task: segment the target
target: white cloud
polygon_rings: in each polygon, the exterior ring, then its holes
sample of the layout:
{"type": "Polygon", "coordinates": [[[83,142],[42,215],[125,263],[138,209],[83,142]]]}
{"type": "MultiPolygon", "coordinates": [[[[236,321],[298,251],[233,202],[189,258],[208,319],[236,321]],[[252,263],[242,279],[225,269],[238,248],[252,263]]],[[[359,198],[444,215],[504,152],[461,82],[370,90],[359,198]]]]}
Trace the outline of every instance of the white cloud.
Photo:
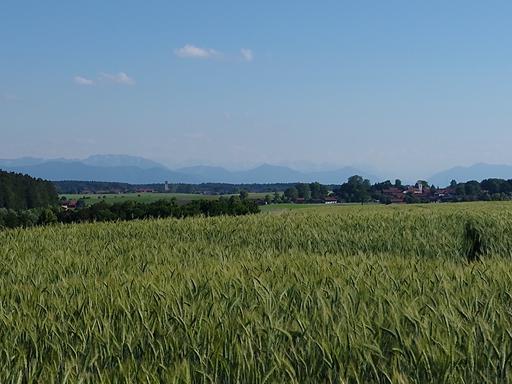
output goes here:
{"type": "Polygon", "coordinates": [[[197,47],[193,45],[187,44],[185,46],[178,49],[174,50],[175,55],[181,58],[187,58],[208,59],[218,57],[220,53],[213,49],[197,47]]]}
{"type": "Polygon", "coordinates": [[[88,86],[93,85],[96,83],[92,80],[81,76],[75,76],[73,79],[74,83],[79,85],[83,85],[88,86]]]}
{"type": "Polygon", "coordinates": [[[254,57],[253,53],[251,49],[242,48],[240,51],[243,59],[244,60],[248,62],[251,62],[254,58],[254,57]]]}
{"type": "Polygon", "coordinates": [[[101,73],[101,78],[110,82],[123,85],[134,85],[135,83],[134,79],[130,77],[125,73],[124,72],[120,72],[116,74],[101,73]]]}

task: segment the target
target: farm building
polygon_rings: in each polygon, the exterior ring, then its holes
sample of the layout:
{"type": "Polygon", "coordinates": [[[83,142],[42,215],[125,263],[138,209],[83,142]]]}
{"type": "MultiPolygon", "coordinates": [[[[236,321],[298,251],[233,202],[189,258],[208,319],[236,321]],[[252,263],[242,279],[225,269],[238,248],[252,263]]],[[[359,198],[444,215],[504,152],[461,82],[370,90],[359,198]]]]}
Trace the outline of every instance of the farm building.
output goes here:
{"type": "Polygon", "coordinates": [[[78,204],[77,200],[69,200],[65,201],[62,201],[61,204],[61,208],[66,209],[64,210],[71,209],[76,209],[78,204]]]}
{"type": "Polygon", "coordinates": [[[338,199],[336,197],[332,196],[328,196],[324,198],[324,204],[334,204],[338,203],[338,199]]]}
{"type": "Polygon", "coordinates": [[[389,197],[391,203],[403,203],[405,199],[405,193],[399,188],[395,187],[392,187],[385,189],[382,191],[383,195],[389,197]]]}

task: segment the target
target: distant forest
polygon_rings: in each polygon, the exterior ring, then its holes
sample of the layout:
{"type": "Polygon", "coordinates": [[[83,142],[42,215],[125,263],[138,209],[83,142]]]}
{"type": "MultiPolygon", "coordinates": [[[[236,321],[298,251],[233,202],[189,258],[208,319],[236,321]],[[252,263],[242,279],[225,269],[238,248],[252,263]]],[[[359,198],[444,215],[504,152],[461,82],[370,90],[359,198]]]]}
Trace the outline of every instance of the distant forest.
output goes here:
{"type": "MultiPolygon", "coordinates": [[[[173,193],[217,194],[219,195],[226,194],[237,194],[242,190],[253,193],[270,192],[280,192],[285,190],[290,187],[295,186],[295,183],[248,184],[205,183],[199,184],[168,184],[168,192],[173,193]]],[[[156,192],[164,192],[165,188],[164,184],[134,184],[111,182],[77,181],[56,181],[53,182],[56,187],[59,194],[83,194],[84,192],[93,193],[119,193],[136,192],[139,190],[152,190],[156,192]]],[[[331,190],[335,185],[328,186],[331,190]]]]}
{"type": "Polygon", "coordinates": [[[30,209],[34,208],[51,206],[58,204],[58,195],[55,186],[51,182],[33,178],[27,175],[6,172],[0,170],[0,208],[4,208],[18,210],[30,209]]]}

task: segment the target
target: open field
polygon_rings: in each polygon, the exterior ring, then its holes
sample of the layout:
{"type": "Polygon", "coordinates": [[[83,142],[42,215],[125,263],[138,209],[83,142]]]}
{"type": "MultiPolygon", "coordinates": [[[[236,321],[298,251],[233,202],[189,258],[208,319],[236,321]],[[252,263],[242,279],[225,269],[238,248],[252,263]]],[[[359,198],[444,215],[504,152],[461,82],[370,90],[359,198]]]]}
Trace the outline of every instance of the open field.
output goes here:
{"type": "Polygon", "coordinates": [[[308,209],[315,209],[319,208],[323,209],[325,205],[326,204],[300,204],[288,203],[284,203],[282,204],[272,204],[261,206],[260,209],[263,212],[277,212],[293,210],[308,209]]]}
{"type": "Polygon", "coordinates": [[[512,263],[512,203],[471,203],[404,206],[326,206],[238,217],[196,218],[53,226],[0,232],[0,297],[0,382],[146,382],[291,383],[295,382],[370,383],[503,383],[512,381],[512,263]],[[477,224],[483,246],[482,262],[467,263],[465,225],[470,221],[477,224]]]}
{"type": "MultiPolygon", "coordinates": [[[[64,197],[69,200],[77,200],[83,198],[88,206],[103,201],[110,203],[113,203],[129,201],[137,201],[145,203],[149,203],[160,200],[172,199],[175,198],[180,203],[184,203],[196,200],[204,199],[208,200],[217,199],[221,196],[217,195],[191,194],[184,193],[144,193],[132,193],[110,194],[64,194],[59,197],[64,197]]],[[[249,198],[256,199],[260,198],[263,199],[267,193],[249,193],[249,198]]],[[[232,195],[224,195],[226,198],[232,195]]]]}
{"type": "MultiPolygon", "coordinates": [[[[306,209],[310,210],[312,209],[321,212],[326,210],[335,209],[339,209],[342,207],[355,206],[359,206],[359,203],[353,203],[331,204],[322,204],[324,203],[312,204],[280,203],[282,204],[275,204],[263,205],[259,207],[262,212],[270,212],[275,213],[284,211],[297,210],[301,210],[306,209]]],[[[366,204],[369,205],[378,205],[376,204],[366,204]]],[[[328,212],[333,212],[332,210],[328,212]]]]}

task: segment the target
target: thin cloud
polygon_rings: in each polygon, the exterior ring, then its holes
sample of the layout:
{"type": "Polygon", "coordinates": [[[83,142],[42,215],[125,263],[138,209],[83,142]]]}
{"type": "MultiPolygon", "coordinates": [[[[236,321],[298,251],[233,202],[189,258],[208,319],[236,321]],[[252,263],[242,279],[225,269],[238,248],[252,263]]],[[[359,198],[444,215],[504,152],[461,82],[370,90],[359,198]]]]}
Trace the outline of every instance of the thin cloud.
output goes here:
{"type": "Polygon", "coordinates": [[[184,47],[179,48],[174,51],[175,55],[180,58],[209,59],[214,58],[220,56],[220,53],[214,49],[198,47],[187,43],[184,47]]]}
{"type": "Polygon", "coordinates": [[[95,84],[96,83],[92,80],[81,76],[75,76],[73,79],[74,83],[78,85],[90,86],[95,84]]]}
{"type": "Polygon", "coordinates": [[[193,133],[188,133],[184,135],[184,138],[195,141],[203,141],[208,140],[208,136],[205,133],[201,132],[191,132],[193,133]]]}
{"type": "Polygon", "coordinates": [[[127,75],[127,74],[123,72],[120,72],[116,74],[103,73],[101,74],[101,78],[107,81],[118,84],[123,85],[133,85],[135,84],[135,80],[127,75]]]}
{"type": "Polygon", "coordinates": [[[3,93],[1,94],[0,95],[0,99],[1,101],[12,102],[20,101],[20,99],[18,96],[8,93],[3,93]]]}
{"type": "Polygon", "coordinates": [[[241,54],[244,61],[250,62],[253,61],[254,57],[254,55],[251,49],[243,48],[240,51],[241,54]]]}

